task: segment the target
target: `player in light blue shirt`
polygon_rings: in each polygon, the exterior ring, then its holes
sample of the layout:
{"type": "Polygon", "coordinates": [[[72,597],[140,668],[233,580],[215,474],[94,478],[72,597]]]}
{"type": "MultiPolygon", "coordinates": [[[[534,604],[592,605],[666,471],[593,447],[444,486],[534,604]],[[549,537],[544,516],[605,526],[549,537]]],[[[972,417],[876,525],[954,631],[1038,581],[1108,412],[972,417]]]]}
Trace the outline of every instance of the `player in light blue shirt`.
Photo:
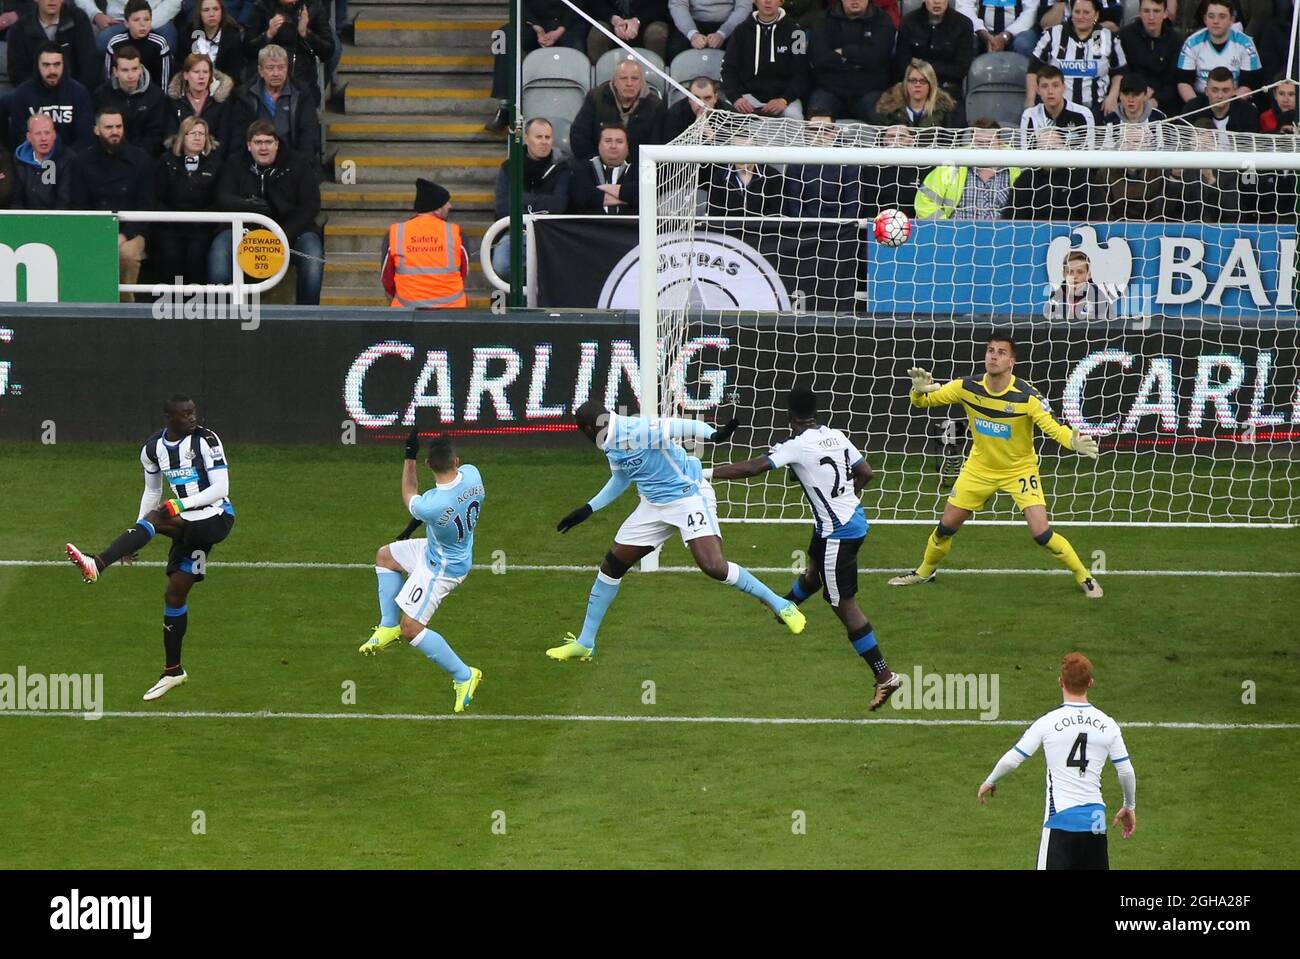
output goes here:
{"type": "Polygon", "coordinates": [[[401,495],[413,519],[425,523],[427,539],[400,539],[379,549],[375,559],[381,620],[371,637],[359,649],[365,655],[374,655],[401,638],[453,676],[454,712],[461,712],[471,703],[483,672],[463,663],[441,635],[426,625],[445,597],[466,578],[471,569],[474,532],[485,496],[482,480],[477,467],[462,463],[449,439],[438,438],[430,445],[425,462],[435,474],[436,486],[420,495],[416,465],[420,437],[414,429],[406,442],[401,495]]]}
{"type": "Polygon", "coordinates": [[[806,620],[796,604],[775,594],[747,570],[724,559],[716,509],[716,497],[704,477],[700,461],[683,449],[682,440],[696,440],[719,443],[729,440],[739,422],[734,419],[720,429],[689,419],[632,417],[612,413],[592,400],[579,407],[575,414],[578,427],[607,457],[612,477],[596,496],[564,517],[556,527],[563,534],[618,498],[631,484],[636,486],[642,501],[622,525],[599,570],[590,593],[586,615],[580,635],[567,634],[564,644],[547,650],[549,658],[590,660],[602,619],[617,594],[623,575],[677,531],[702,572],[761,600],[796,634],[803,631],[806,620]]]}

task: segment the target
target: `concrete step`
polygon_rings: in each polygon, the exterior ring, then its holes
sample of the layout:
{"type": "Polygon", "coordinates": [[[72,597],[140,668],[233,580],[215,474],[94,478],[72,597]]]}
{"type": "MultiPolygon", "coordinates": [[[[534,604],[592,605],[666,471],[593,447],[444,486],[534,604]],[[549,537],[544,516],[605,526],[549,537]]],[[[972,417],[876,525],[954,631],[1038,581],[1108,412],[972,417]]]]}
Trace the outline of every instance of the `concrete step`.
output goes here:
{"type": "MultiPolygon", "coordinates": [[[[325,284],[333,289],[350,290],[382,291],[378,258],[365,253],[356,254],[339,253],[325,264],[325,284]]],[[[471,253],[469,278],[467,285],[471,290],[478,289],[487,290],[491,288],[484,279],[481,264],[477,256],[471,253]]]]}
{"type": "MultiPolygon", "coordinates": [[[[321,187],[321,207],[328,211],[379,212],[397,214],[411,214],[411,204],[415,202],[415,186],[345,186],[340,183],[324,183],[321,187]]],[[[492,190],[476,192],[469,190],[462,192],[457,190],[454,202],[456,212],[492,212],[495,200],[492,190]]]]}
{"type": "Polygon", "coordinates": [[[343,89],[343,107],[349,113],[386,113],[397,114],[454,113],[460,116],[479,118],[481,125],[489,120],[497,110],[497,104],[491,97],[491,80],[479,75],[437,75],[416,79],[411,79],[355,74],[343,89]]]}
{"type": "MultiPolygon", "coordinates": [[[[391,213],[393,221],[402,215],[410,215],[415,194],[413,185],[374,186],[333,184],[327,183],[322,185],[322,208],[331,211],[362,211],[391,213]]],[[[463,192],[458,190],[453,200],[455,213],[476,211],[491,213],[494,207],[494,195],[492,190],[476,192],[469,190],[463,192]]]]}
{"type": "Polygon", "coordinates": [[[373,8],[359,11],[355,21],[356,45],[364,47],[434,47],[445,50],[465,51],[481,55],[490,53],[493,32],[502,28],[505,20],[485,19],[472,11],[417,8],[373,8]]]}
{"type": "Polygon", "coordinates": [[[391,144],[378,146],[344,143],[339,144],[333,161],[335,182],[348,185],[386,183],[398,184],[413,188],[414,181],[421,176],[444,184],[452,191],[454,204],[457,186],[476,192],[492,189],[498,168],[505,157],[503,146],[492,144],[465,144],[445,145],[391,144]]]}
{"type": "Polygon", "coordinates": [[[479,52],[447,46],[409,46],[403,49],[383,45],[351,46],[345,48],[339,63],[338,74],[345,80],[358,75],[370,74],[399,75],[476,74],[482,77],[490,76],[494,60],[485,43],[479,52]]]}
{"type": "Polygon", "coordinates": [[[344,90],[344,111],[350,115],[374,114],[395,115],[453,115],[480,119],[480,123],[486,122],[494,114],[496,106],[490,95],[490,83],[479,77],[453,77],[421,79],[397,78],[354,78],[349,80],[344,90]]]}
{"type": "MultiPolygon", "coordinates": [[[[333,214],[326,225],[324,235],[327,259],[337,253],[359,253],[370,254],[373,262],[377,262],[382,242],[395,218],[383,215],[361,214],[333,214]]],[[[492,221],[491,215],[469,214],[464,217],[453,215],[452,220],[461,227],[462,235],[471,251],[471,263],[475,258],[480,240],[492,221]]]]}
{"type": "Polygon", "coordinates": [[[328,111],[325,116],[328,142],[343,141],[454,142],[502,143],[502,134],[488,132],[478,118],[452,114],[418,115],[370,114],[343,114],[328,111]]]}

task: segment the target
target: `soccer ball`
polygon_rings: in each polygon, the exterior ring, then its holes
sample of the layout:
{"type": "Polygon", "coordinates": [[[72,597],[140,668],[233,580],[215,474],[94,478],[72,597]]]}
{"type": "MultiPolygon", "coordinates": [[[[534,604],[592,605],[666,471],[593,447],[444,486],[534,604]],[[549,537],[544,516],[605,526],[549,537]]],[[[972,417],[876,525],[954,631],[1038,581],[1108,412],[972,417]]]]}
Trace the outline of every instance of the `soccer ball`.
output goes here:
{"type": "Polygon", "coordinates": [[[876,240],[883,245],[890,247],[896,247],[902,245],[909,238],[911,230],[911,222],[907,215],[898,209],[892,208],[883,210],[875,217],[873,225],[873,233],[876,240]]]}

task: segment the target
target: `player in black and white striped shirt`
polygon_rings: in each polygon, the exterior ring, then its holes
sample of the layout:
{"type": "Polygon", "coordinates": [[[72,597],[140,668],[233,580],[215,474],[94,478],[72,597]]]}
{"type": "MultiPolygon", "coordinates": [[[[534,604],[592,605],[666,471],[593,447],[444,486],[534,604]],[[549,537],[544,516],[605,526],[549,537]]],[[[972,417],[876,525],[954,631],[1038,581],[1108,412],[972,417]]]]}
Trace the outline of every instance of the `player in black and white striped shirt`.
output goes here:
{"type": "Polygon", "coordinates": [[[1100,7],[1097,0],[1075,0],[1070,9],[1070,21],[1054,26],[1043,33],[1034,49],[1026,82],[1026,107],[1032,107],[1037,94],[1037,69],[1046,63],[1055,66],[1064,74],[1066,99],[1091,110],[1097,115],[1105,115],[1116,110],[1119,89],[1117,79],[1126,69],[1125,55],[1116,34],[1099,26],[1100,7]]]}
{"type": "Polygon", "coordinates": [[[87,555],[70,543],[64,548],[69,559],[81,572],[86,583],[95,583],[106,568],[121,560],[125,566],[134,561],[137,552],[159,533],[173,540],[166,569],[164,628],[165,664],[162,676],[142,697],[147,701],[158,699],[174,687],[185,683],[189,679],[181,664],[181,646],[187,628],[188,612],[187,597],[194,584],[203,580],[212,547],[226,539],[234,523],[234,510],[229,498],[229,474],[222,443],[214,432],[198,425],[195,404],[190,397],[176,393],[163,404],[166,427],[148,439],[141,450],[141,464],[146,478],[137,521],[98,555],[87,555]],[[164,478],[171,487],[172,496],[163,501],[164,478]]]}
{"type": "Polygon", "coordinates": [[[704,472],[706,479],[723,480],[747,478],[788,466],[800,484],[816,522],[809,549],[809,564],[785,598],[798,605],[820,590],[845,627],[853,649],[872,669],[876,682],[869,709],[876,710],[901,686],[901,678],[890,670],[876,640],[874,629],[856,602],[858,571],[857,555],[869,529],[859,497],[873,474],[863,455],[841,431],[818,423],[818,398],[809,388],[797,387],[788,393],[788,412],[792,438],[775,445],[768,454],[743,462],[720,465],[704,472]]]}

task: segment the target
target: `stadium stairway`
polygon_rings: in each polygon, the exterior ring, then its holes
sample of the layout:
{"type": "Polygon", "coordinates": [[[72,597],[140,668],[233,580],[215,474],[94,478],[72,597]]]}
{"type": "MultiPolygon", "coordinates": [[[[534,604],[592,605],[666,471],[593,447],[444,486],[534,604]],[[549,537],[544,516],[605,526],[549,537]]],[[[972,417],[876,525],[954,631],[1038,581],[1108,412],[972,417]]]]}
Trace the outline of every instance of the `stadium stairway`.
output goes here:
{"type": "Polygon", "coordinates": [[[507,5],[497,0],[350,0],[350,12],[355,13],[355,45],[345,45],[326,115],[327,168],[334,174],[322,186],[322,209],[329,215],[324,234],[326,261],[322,305],[388,305],[379,278],[381,242],[390,223],[410,216],[416,177],[427,177],[446,186],[452,194],[453,221],[460,225],[471,253],[468,287],[471,307],[489,307],[490,288],[482,274],[477,253],[480,239],[493,219],[494,178],[506,152],[504,135],[493,135],[482,129],[497,107],[490,95],[492,64],[491,33],[508,20],[507,5]]]}

